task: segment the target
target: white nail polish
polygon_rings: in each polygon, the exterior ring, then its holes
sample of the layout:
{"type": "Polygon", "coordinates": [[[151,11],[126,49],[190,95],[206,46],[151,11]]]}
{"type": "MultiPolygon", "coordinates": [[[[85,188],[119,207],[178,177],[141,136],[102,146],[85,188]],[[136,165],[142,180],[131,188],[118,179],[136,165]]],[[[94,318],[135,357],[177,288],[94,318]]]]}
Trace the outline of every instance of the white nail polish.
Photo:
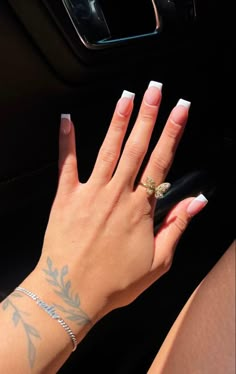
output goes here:
{"type": "Polygon", "coordinates": [[[70,121],[71,121],[71,115],[69,114],[61,114],[61,119],[66,119],[70,121]]]}
{"type": "Polygon", "coordinates": [[[135,95],[135,94],[129,91],[125,90],[124,90],[121,96],[121,98],[123,98],[134,99],[135,95]]]}
{"type": "Polygon", "coordinates": [[[208,201],[204,195],[203,194],[199,194],[196,198],[193,199],[187,208],[187,214],[188,212],[189,216],[193,216],[192,217],[201,211],[205,206],[208,202],[208,201]]]}
{"type": "Polygon", "coordinates": [[[191,102],[183,99],[179,99],[179,100],[176,105],[176,106],[180,106],[181,105],[187,108],[190,108],[191,102]]]}
{"type": "Polygon", "coordinates": [[[208,201],[204,195],[202,194],[198,195],[194,200],[195,201],[204,202],[202,203],[207,203],[208,201]]]}
{"type": "Polygon", "coordinates": [[[163,84],[159,82],[155,81],[150,81],[148,88],[149,87],[155,87],[159,89],[161,92],[163,85],[163,84]]]}

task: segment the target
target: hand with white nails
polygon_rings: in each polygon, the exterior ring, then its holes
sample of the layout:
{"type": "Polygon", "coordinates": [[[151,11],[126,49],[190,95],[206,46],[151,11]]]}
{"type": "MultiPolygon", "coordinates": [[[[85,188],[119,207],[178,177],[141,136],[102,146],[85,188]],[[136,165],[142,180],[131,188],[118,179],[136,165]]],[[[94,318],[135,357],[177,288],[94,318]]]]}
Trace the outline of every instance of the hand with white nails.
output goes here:
{"type": "MultiPolygon", "coordinates": [[[[111,310],[129,303],[170,268],[177,243],[192,217],[206,205],[207,200],[203,195],[183,200],[170,211],[156,237],[153,234],[153,214],[156,203],[155,196],[148,196],[143,183],[137,184],[136,178],[147,150],[160,107],[162,83],[151,81],[144,95],[136,122],[122,152],[122,145],[134,103],[134,93],[125,90],[117,104],[111,123],[98,155],[92,174],[86,183],[80,183],[78,175],[74,131],[69,115],[62,115],[60,138],[59,180],[58,189],[51,213],[38,269],[42,268],[50,257],[57,267],[67,264],[70,270],[70,280],[73,285],[73,289],[81,295],[81,303],[92,320],[96,320],[111,310]]],[[[161,136],[144,170],[141,181],[152,178],[156,186],[164,182],[174,157],[174,153],[182,135],[187,121],[190,102],[180,99],[170,114],[161,136]]]]}
{"type": "MultiPolygon", "coordinates": [[[[91,175],[86,183],[81,183],[78,174],[76,147],[74,127],[69,114],[62,114],[59,139],[59,176],[58,187],[49,218],[40,259],[34,271],[22,282],[21,287],[31,291],[45,301],[44,306],[53,305],[75,335],[78,342],[84,337],[93,324],[113,309],[129,304],[148,287],[165,273],[170,268],[178,241],[194,215],[200,212],[207,202],[205,196],[191,197],[179,202],[164,219],[163,223],[155,237],[153,231],[153,220],[154,210],[158,201],[153,194],[148,194],[148,189],[145,184],[147,180],[152,183],[151,192],[166,180],[187,121],[190,102],[180,99],[169,115],[161,135],[154,148],[138,183],[136,179],[145,157],[157,118],[162,96],[162,83],[151,81],[143,97],[137,118],[127,141],[123,143],[134,105],[134,94],[125,90],[116,106],[111,123],[99,152],[91,175]]],[[[54,339],[58,334],[58,326],[54,326],[54,330],[44,331],[45,326],[40,324],[47,343],[45,347],[41,346],[40,357],[48,357],[48,366],[51,357],[46,348],[52,341],[54,346],[53,356],[57,355],[59,350],[63,352],[56,368],[69,356],[71,342],[65,334],[59,339],[54,339]],[[60,340],[64,340],[64,349],[60,345],[60,340]]],[[[22,303],[21,297],[18,302],[22,303]]]]}

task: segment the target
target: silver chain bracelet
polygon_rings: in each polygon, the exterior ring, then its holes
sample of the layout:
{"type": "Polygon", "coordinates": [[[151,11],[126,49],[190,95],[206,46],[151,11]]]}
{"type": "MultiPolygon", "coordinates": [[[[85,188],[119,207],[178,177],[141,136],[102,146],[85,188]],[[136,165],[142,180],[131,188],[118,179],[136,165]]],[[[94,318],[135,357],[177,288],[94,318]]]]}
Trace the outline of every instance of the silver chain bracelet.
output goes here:
{"type": "Polygon", "coordinates": [[[75,335],[67,324],[57,313],[54,307],[55,306],[50,305],[46,303],[37,296],[37,295],[30,291],[22,287],[16,287],[15,290],[23,293],[35,301],[39,307],[45,311],[49,316],[57,321],[63,328],[69,336],[71,340],[73,345],[73,350],[71,351],[75,351],[77,347],[78,343],[75,335]]]}

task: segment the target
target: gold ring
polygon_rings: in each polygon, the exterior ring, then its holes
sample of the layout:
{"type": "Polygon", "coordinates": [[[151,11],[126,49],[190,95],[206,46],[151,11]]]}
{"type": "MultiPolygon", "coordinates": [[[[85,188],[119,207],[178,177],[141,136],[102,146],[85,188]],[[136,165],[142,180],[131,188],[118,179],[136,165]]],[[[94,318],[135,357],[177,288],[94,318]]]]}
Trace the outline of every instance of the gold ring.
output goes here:
{"type": "Polygon", "coordinates": [[[147,177],[146,182],[147,183],[144,183],[140,182],[139,184],[144,187],[146,188],[147,195],[150,197],[151,196],[154,194],[156,199],[161,199],[171,186],[171,184],[167,182],[165,182],[157,186],[155,182],[151,177],[147,177]]]}

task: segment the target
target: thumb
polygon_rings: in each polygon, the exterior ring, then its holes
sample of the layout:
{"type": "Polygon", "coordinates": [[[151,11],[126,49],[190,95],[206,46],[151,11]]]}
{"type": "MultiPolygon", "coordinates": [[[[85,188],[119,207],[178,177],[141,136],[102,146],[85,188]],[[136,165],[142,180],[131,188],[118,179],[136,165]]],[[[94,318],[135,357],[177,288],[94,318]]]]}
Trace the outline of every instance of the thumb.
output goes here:
{"type": "Polygon", "coordinates": [[[208,201],[203,194],[201,194],[194,198],[188,198],[182,201],[175,206],[170,212],[165,219],[162,225],[155,238],[155,251],[153,263],[152,267],[154,271],[162,262],[165,271],[168,271],[172,263],[172,260],[174,255],[175,249],[183,233],[187,227],[193,216],[199,213],[206,205],[208,201]]]}
{"type": "Polygon", "coordinates": [[[77,156],[76,158],[76,145],[74,127],[71,120],[70,114],[61,114],[61,120],[59,138],[59,158],[58,165],[59,173],[58,192],[66,193],[71,192],[75,188],[78,183],[77,156]]]}

